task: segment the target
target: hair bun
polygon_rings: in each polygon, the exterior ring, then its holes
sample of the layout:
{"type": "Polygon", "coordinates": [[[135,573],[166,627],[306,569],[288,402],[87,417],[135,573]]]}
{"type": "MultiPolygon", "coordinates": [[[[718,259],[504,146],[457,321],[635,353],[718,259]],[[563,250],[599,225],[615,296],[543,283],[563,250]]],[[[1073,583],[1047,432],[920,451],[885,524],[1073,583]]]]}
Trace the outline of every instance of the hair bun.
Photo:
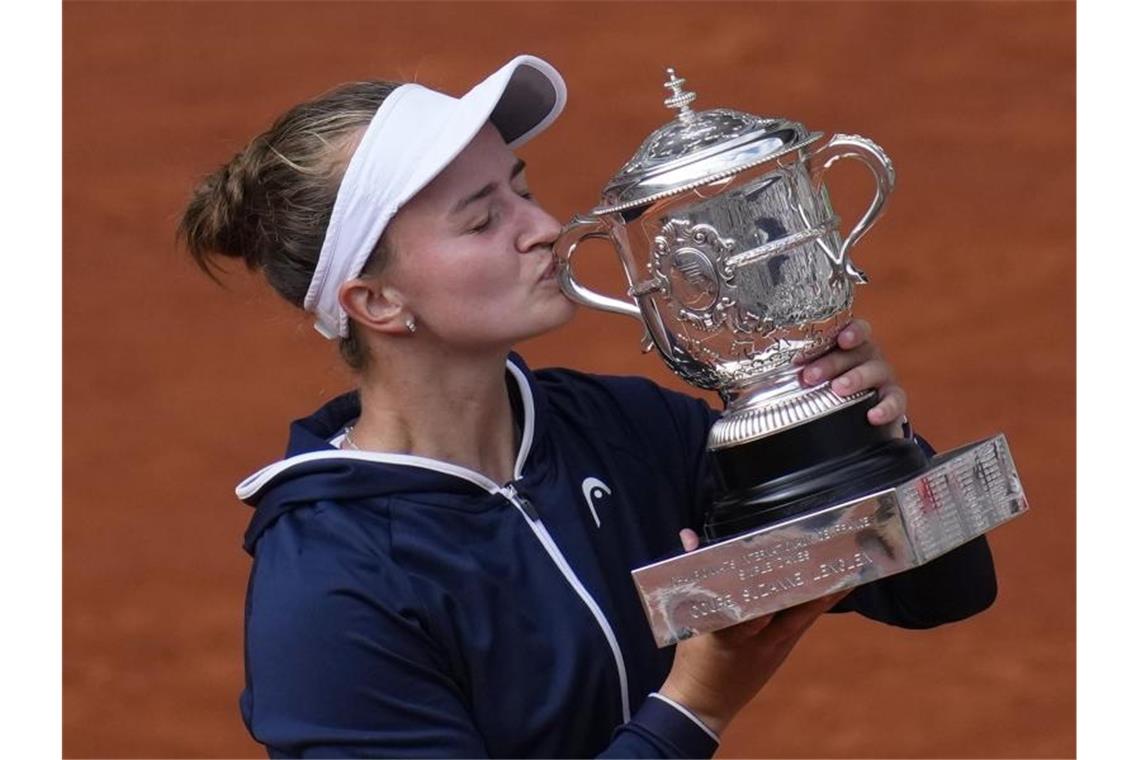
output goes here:
{"type": "Polygon", "coordinates": [[[255,148],[252,144],[199,184],[193,192],[179,228],[180,237],[184,238],[191,254],[200,267],[212,275],[211,261],[214,256],[242,259],[251,270],[261,267],[260,246],[248,244],[242,222],[251,218],[247,211],[247,186],[252,175],[251,164],[254,160],[251,154],[255,148]]]}

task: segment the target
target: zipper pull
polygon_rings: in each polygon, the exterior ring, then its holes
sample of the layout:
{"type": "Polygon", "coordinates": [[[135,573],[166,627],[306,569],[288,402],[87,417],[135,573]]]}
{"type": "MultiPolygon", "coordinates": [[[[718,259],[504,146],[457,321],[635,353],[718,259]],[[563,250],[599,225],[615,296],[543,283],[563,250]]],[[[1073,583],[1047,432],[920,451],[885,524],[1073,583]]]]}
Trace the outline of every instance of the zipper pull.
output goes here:
{"type": "Polygon", "coordinates": [[[539,518],[538,514],[532,503],[518,491],[513,483],[508,483],[502,490],[508,500],[520,507],[532,522],[538,522],[539,518]]]}

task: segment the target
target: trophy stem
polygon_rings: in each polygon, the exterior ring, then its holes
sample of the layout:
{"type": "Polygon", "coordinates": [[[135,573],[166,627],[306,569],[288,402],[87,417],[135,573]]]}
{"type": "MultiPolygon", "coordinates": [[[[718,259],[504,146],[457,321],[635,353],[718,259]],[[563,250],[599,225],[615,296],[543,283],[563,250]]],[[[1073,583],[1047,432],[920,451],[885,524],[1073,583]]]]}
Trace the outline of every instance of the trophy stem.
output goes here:
{"type": "Polygon", "coordinates": [[[879,401],[876,393],[857,403],[761,439],[710,451],[721,494],[708,513],[704,529],[706,539],[717,540],[801,514],[874,489],[890,487],[924,470],[930,462],[916,441],[894,438],[886,427],[870,425],[865,414],[879,401]]]}
{"type": "Polygon", "coordinates": [[[868,397],[870,390],[853,396],[839,396],[827,382],[811,387],[803,387],[800,381],[799,368],[792,366],[770,374],[743,388],[730,388],[720,391],[726,406],[725,412],[710,430],[708,445],[710,450],[738,447],[762,438],[775,436],[791,428],[809,423],[860,403],[868,397]]]}

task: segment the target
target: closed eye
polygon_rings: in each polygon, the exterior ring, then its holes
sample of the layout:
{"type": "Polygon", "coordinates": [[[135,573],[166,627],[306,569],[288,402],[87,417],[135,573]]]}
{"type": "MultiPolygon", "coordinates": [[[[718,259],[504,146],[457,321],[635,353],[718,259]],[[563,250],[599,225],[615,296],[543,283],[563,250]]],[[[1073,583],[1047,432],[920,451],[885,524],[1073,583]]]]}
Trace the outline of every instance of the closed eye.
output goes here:
{"type": "MultiPolygon", "coordinates": [[[[496,215],[494,209],[484,218],[468,229],[468,233],[479,233],[484,231],[491,227],[495,219],[496,215]]],[[[515,190],[515,193],[520,197],[530,202],[534,201],[534,194],[528,190],[515,190]]]]}

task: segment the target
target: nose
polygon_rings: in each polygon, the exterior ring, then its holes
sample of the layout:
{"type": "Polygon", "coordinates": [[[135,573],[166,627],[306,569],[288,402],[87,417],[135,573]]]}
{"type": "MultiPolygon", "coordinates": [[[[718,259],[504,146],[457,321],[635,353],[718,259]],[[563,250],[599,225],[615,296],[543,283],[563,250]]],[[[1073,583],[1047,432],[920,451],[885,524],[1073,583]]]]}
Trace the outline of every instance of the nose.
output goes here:
{"type": "Polygon", "coordinates": [[[537,248],[550,249],[561,233],[562,226],[558,221],[536,202],[527,202],[527,208],[525,221],[521,227],[517,242],[517,246],[520,253],[527,253],[537,248]]]}

